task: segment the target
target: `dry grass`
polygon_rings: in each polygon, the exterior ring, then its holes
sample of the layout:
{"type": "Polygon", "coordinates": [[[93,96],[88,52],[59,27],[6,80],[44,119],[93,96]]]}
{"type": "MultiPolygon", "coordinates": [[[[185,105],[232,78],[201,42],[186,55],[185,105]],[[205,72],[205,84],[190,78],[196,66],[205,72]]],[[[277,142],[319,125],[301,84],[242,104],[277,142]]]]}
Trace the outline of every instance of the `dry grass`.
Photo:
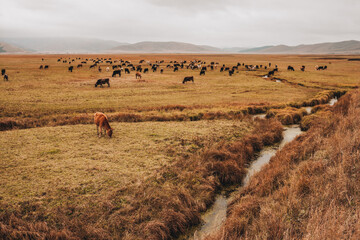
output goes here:
{"type": "Polygon", "coordinates": [[[232,203],[228,213],[228,218],[223,228],[214,236],[209,239],[360,239],[360,217],[359,206],[360,202],[359,173],[360,168],[359,159],[360,134],[359,130],[360,122],[358,117],[360,113],[360,93],[356,91],[343,97],[332,111],[331,118],[318,119],[317,123],[305,134],[283,148],[270,162],[267,166],[252,179],[248,187],[243,190],[232,203]]]}

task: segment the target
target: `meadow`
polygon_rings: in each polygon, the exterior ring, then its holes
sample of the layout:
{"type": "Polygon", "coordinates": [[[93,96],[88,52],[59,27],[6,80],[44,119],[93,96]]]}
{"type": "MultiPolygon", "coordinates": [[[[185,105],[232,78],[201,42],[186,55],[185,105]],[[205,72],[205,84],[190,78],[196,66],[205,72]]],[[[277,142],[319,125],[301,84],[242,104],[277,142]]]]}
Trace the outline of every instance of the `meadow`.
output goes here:
{"type": "Polygon", "coordinates": [[[200,223],[200,216],[212,203],[217,192],[225,186],[240,183],[253,156],[263,148],[281,140],[282,124],[300,123],[308,115],[303,107],[318,105],[318,110],[326,109],[321,105],[331,98],[351,91],[359,85],[360,62],[347,60],[351,56],[289,55],[253,55],[130,54],[126,55],[0,55],[0,69],[5,68],[10,81],[0,81],[0,177],[0,237],[6,239],[33,238],[46,239],[169,239],[180,235],[192,226],[200,223]],[[135,80],[135,71],[118,77],[111,77],[112,71],[105,70],[109,65],[105,59],[129,60],[136,66],[144,58],[143,67],[150,67],[146,61],[154,62],[162,60],[163,75],[158,72],[142,73],[142,81],[135,80]],[[196,60],[205,61],[207,66],[211,61],[220,63],[215,70],[207,70],[205,76],[199,76],[200,70],[180,69],[177,73],[165,66],[174,62],[196,60]],[[112,138],[98,138],[92,115],[100,110],[109,116],[110,124],[115,130],[112,138]],[[271,62],[272,68],[248,71],[241,65],[232,77],[226,72],[219,71],[223,64],[230,67],[239,63],[267,66],[271,62]],[[89,69],[90,61],[81,68],[75,68],[80,62],[92,58],[104,59],[99,65],[103,70],[89,69]],[[96,79],[109,77],[111,87],[95,88],[96,79]],[[276,64],[279,69],[273,78],[263,78],[276,64]],[[268,119],[253,120],[251,114],[264,113],[268,119]],[[184,76],[194,76],[195,82],[182,84],[184,76]],[[316,65],[327,65],[329,69],[322,71],[314,70],[316,65]],[[295,68],[294,72],[285,70],[289,64],[295,68]],[[74,63],[62,63],[64,59],[68,60],[75,59],[74,63]],[[49,65],[49,69],[39,69],[39,65],[49,65]],[[75,66],[73,72],[67,71],[70,65],[75,66]],[[302,65],[306,66],[305,72],[299,71],[302,65]]]}

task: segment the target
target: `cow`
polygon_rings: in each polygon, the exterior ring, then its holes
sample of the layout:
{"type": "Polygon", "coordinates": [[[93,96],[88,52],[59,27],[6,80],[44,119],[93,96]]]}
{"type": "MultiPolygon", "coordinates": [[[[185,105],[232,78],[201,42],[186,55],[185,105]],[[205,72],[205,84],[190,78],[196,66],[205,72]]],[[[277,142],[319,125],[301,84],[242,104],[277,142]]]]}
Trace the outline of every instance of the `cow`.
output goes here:
{"type": "Polygon", "coordinates": [[[293,67],[289,65],[287,69],[289,71],[295,71],[293,67]]]}
{"type": "Polygon", "coordinates": [[[135,75],[136,79],[139,79],[137,78],[141,79],[142,77],[140,73],[138,71],[135,75]]]}
{"type": "Polygon", "coordinates": [[[178,67],[174,67],[173,73],[174,72],[178,71],[178,67]]]}
{"type": "Polygon", "coordinates": [[[106,67],[106,72],[109,72],[110,70],[110,68],[108,67],[106,67]]]}
{"type": "Polygon", "coordinates": [[[6,74],[4,74],[4,81],[8,81],[8,75],[6,74]]]}
{"type": "Polygon", "coordinates": [[[103,88],[103,84],[108,84],[108,87],[110,87],[109,78],[104,78],[106,79],[98,79],[96,83],[95,82],[95,86],[96,88],[99,84],[101,88],[102,86],[103,88]]]}
{"type": "Polygon", "coordinates": [[[109,123],[108,118],[105,114],[100,112],[96,112],[94,115],[94,123],[96,124],[97,128],[97,134],[100,138],[102,136],[102,132],[103,128],[104,130],[109,137],[111,138],[113,133],[113,129],[110,127],[109,123]],[[99,130],[100,127],[100,132],[99,130]]]}
{"type": "Polygon", "coordinates": [[[44,69],[49,69],[49,67],[50,66],[46,65],[45,64],[44,69]]]}
{"type": "Polygon", "coordinates": [[[120,78],[121,76],[121,70],[114,70],[112,74],[112,77],[116,77],[114,76],[119,75],[120,78]]]}
{"type": "Polygon", "coordinates": [[[275,71],[276,70],[272,70],[268,72],[267,76],[269,77],[274,75],[275,71]]]}
{"type": "Polygon", "coordinates": [[[185,77],[182,83],[185,84],[187,82],[192,81],[194,84],[194,80],[193,76],[187,76],[189,77],[185,77]]]}
{"type": "Polygon", "coordinates": [[[200,72],[200,76],[203,75],[205,75],[205,70],[201,70],[200,72]]]}
{"type": "Polygon", "coordinates": [[[130,74],[130,70],[127,68],[124,69],[125,73],[126,74],[130,74]]]}
{"type": "Polygon", "coordinates": [[[6,71],[6,69],[1,69],[1,75],[5,75],[6,71]]]}
{"type": "Polygon", "coordinates": [[[234,72],[234,69],[230,70],[229,71],[229,76],[232,76],[234,72]]]}
{"type": "Polygon", "coordinates": [[[144,74],[148,72],[150,70],[147,68],[145,68],[143,72],[144,74]]]}
{"type": "Polygon", "coordinates": [[[83,65],[82,64],[78,64],[77,67],[78,68],[82,68],[83,65]]]}
{"type": "Polygon", "coordinates": [[[299,69],[304,72],[305,70],[305,66],[304,65],[299,69]]]}
{"type": "Polygon", "coordinates": [[[73,66],[69,66],[71,67],[68,67],[68,71],[72,72],[73,70],[73,66]]]}
{"type": "Polygon", "coordinates": [[[164,69],[160,69],[160,73],[163,74],[164,69]]]}
{"type": "Polygon", "coordinates": [[[43,69],[43,65],[40,65],[39,69],[43,69]]]}

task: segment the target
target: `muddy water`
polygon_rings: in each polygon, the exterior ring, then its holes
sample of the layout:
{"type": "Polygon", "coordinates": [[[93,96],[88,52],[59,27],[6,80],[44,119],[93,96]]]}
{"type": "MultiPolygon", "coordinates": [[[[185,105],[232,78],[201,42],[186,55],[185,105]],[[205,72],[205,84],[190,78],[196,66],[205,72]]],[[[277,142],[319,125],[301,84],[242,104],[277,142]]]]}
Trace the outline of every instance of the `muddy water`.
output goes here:
{"type": "MultiPolygon", "coordinates": [[[[204,239],[208,235],[215,232],[219,229],[226,218],[226,214],[228,203],[231,199],[229,192],[224,191],[217,197],[215,202],[211,209],[208,210],[202,217],[203,225],[198,228],[193,235],[194,236],[187,238],[190,239],[199,240],[204,239]]],[[[252,176],[261,169],[264,165],[268,163],[272,156],[287,143],[293,140],[297,136],[301,133],[300,126],[296,125],[285,127],[285,130],[283,134],[283,139],[279,145],[272,147],[267,148],[261,151],[257,159],[251,163],[248,169],[248,173],[244,179],[241,187],[246,186],[249,182],[252,176]]],[[[240,189],[239,188],[234,190],[235,192],[240,189]]]]}

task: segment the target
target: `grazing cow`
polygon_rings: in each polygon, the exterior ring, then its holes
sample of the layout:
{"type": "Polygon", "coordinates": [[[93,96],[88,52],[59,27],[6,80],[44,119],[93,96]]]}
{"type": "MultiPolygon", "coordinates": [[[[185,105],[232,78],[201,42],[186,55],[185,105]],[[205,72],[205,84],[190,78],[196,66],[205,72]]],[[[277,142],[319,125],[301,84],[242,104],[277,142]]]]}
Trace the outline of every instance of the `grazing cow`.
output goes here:
{"type": "Polygon", "coordinates": [[[127,68],[124,69],[125,73],[126,74],[130,74],[130,70],[127,68]]]}
{"type": "Polygon", "coordinates": [[[287,70],[294,71],[295,71],[293,67],[289,65],[287,69],[287,70]]]}
{"type": "Polygon", "coordinates": [[[116,77],[114,76],[119,75],[120,78],[121,76],[121,70],[114,70],[112,76],[112,77],[116,77]]]}
{"type": "Polygon", "coordinates": [[[1,69],[1,75],[5,75],[6,71],[6,69],[1,69]]]}
{"type": "Polygon", "coordinates": [[[205,75],[205,70],[201,70],[200,72],[200,76],[203,75],[205,75]]]}
{"type": "Polygon", "coordinates": [[[142,78],[141,74],[137,72],[135,75],[136,79],[139,79],[137,78],[141,79],[142,78]]]}
{"type": "Polygon", "coordinates": [[[234,72],[234,69],[230,70],[229,71],[229,76],[232,76],[234,72]]]}
{"type": "Polygon", "coordinates": [[[6,74],[4,74],[4,81],[8,81],[8,75],[6,74]]]}
{"type": "Polygon", "coordinates": [[[304,72],[305,70],[305,66],[304,65],[299,69],[304,72]]]}
{"type": "Polygon", "coordinates": [[[187,76],[189,77],[185,77],[182,83],[184,84],[189,81],[192,81],[194,84],[194,80],[193,76],[187,76]]]}
{"type": "Polygon", "coordinates": [[[108,87],[110,87],[109,78],[104,78],[106,79],[98,79],[96,83],[95,82],[95,86],[96,88],[99,84],[101,88],[102,86],[103,88],[103,84],[108,84],[108,87]]]}
{"type": "Polygon", "coordinates": [[[100,138],[102,135],[102,131],[104,128],[104,132],[111,138],[113,133],[113,129],[110,127],[109,122],[107,117],[104,113],[98,112],[97,111],[94,115],[94,123],[96,124],[97,128],[97,134],[100,138]],[[100,132],[99,130],[100,127],[100,132]]]}
{"type": "Polygon", "coordinates": [[[40,65],[39,69],[43,69],[43,65],[40,65]]]}
{"type": "Polygon", "coordinates": [[[163,74],[164,69],[160,69],[160,73],[163,74]]]}
{"type": "Polygon", "coordinates": [[[275,71],[276,70],[272,70],[268,72],[267,76],[269,77],[274,75],[275,71]]]}
{"type": "Polygon", "coordinates": [[[92,65],[90,65],[89,69],[90,67],[90,69],[95,67],[96,66],[98,65],[96,63],[92,65]]]}
{"type": "Polygon", "coordinates": [[[145,68],[143,72],[144,74],[148,72],[150,70],[147,68],[145,68]]]}
{"type": "Polygon", "coordinates": [[[44,69],[49,69],[49,67],[50,66],[46,65],[45,64],[44,69]]]}
{"type": "Polygon", "coordinates": [[[78,68],[82,68],[83,65],[82,64],[78,64],[77,67],[78,68]]]}
{"type": "Polygon", "coordinates": [[[178,67],[174,67],[174,71],[173,69],[174,72],[178,71],[178,67]]]}
{"type": "Polygon", "coordinates": [[[69,66],[71,67],[68,67],[68,71],[72,72],[73,70],[73,66],[69,66]]]}

